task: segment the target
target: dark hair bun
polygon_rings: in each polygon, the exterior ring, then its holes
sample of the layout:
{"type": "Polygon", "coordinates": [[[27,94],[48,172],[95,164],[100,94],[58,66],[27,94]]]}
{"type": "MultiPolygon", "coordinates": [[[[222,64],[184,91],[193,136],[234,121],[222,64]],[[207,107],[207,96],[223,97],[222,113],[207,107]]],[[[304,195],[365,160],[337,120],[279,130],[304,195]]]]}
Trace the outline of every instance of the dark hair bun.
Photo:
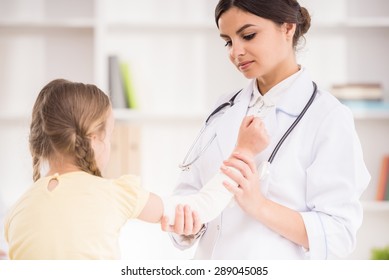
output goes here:
{"type": "Polygon", "coordinates": [[[311,18],[309,13],[306,8],[302,7],[301,6],[300,11],[302,16],[301,21],[300,28],[301,34],[299,35],[303,35],[307,33],[311,25],[311,18]]]}

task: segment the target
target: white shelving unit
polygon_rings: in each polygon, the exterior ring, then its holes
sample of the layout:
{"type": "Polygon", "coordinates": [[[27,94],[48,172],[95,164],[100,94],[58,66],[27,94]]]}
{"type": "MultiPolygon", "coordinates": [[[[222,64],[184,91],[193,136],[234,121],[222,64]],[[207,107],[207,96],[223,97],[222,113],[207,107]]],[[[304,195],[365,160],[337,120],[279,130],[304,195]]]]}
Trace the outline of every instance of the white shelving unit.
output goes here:
{"type": "MultiPolygon", "coordinates": [[[[117,55],[120,59],[129,63],[140,108],[139,112],[116,109],[115,114],[119,123],[142,125],[141,146],[141,174],[144,184],[151,190],[162,195],[168,194],[174,187],[179,170],[177,166],[182,159],[197,133],[207,113],[219,96],[243,87],[247,82],[234,68],[228,60],[223,41],[219,37],[212,13],[218,0],[82,0],[0,0],[0,128],[1,180],[0,199],[7,208],[31,182],[32,171],[28,149],[28,125],[33,102],[42,86],[52,79],[59,77],[96,84],[108,92],[108,55],[117,55]],[[9,163],[17,161],[17,167],[9,163]]],[[[300,4],[307,7],[312,14],[312,28],[306,37],[306,44],[298,53],[298,61],[306,67],[321,88],[330,89],[331,84],[349,82],[380,82],[385,90],[385,99],[389,102],[389,56],[387,52],[389,44],[389,2],[385,0],[301,0],[300,4]]],[[[361,235],[360,244],[352,258],[369,258],[369,248],[377,245],[366,241],[373,239],[382,244],[389,241],[384,235],[372,238],[384,219],[389,218],[388,204],[374,201],[381,157],[389,151],[389,115],[388,111],[353,110],[356,125],[364,150],[367,165],[372,175],[371,183],[363,196],[365,211],[367,231],[361,235]]],[[[142,223],[130,222],[123,235],[133,236],[136,231],[135,240],[123,238],[124,258],[191,258],[192,251],[182,253],[174,249],[164,233],[160,232],[158,227],[142,223]],[[145,231],[151,234],[149,239],[141,238],[145,231]]]]}

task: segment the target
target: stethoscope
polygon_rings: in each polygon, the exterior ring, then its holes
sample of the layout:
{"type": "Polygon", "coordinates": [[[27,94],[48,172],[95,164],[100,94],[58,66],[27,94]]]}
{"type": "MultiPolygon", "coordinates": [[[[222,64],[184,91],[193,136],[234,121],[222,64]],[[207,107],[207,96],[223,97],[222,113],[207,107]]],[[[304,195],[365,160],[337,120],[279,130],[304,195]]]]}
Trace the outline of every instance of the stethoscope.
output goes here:
{"type": "MultiPolygon", "coordinates": [[[[210,145],[216,137],[216,132],[207,143],[200,151],[199,153],[190,160],[188,160],[192,155],[194,151],[194,147],[197,145],[199,140],[203,134],[210,122],[210,119],[217,114],[223,109],[232,107],[235,103],[235,99],[242,90],[241,89],[231,97],[229,101],[222,104],[217,107],[207,118],[204,125],[195,139],[187,153],[183,161],[179,166],[183,171],[189,170],[191,165],[197,161],[210,145]]],[[[280,148],[286,139],[300,121],[306,112],[313,102],[317,94],[317,86],[315,82],[312,82],[313,86],[313,92],[310,98],[301,112],[295,120],[287,130],[281,138],[273,150],[267,162],[263,162],[258,169],[260,178],[263,178],[269,171],[269,166],[273,161],[280,148]]]]}

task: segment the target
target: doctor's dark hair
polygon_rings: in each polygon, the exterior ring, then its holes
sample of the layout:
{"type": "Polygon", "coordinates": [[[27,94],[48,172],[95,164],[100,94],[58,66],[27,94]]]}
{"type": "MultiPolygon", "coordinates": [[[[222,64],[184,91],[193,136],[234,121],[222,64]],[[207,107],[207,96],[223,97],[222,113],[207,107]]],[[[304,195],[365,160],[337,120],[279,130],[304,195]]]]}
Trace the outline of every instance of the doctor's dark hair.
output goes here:
{"type": "Polygon", "coordinates": [[[33,178],[36,182],[40,177],[41,164],[46,160],[58,160],[57,157],[67,157],[73,160],[73,163],[82,170],[89,173],[97,176],[101,176],[101,172],[97,166],[95,159],[94,152],[91,145],[91,135],[95,133],[102,136],[105,131],[106,123],[111,107],[111,104],[108,96],[98,88],[95,85],[71,82],[63,79],[57,79],[48,83],[40,92],[33,107],[29,138],[30,150],[33,161],[33,178]]]}
{"type": "Polygon", "coordinates": [[[306,8],[300,6],[296,0],[224,0],[220,0],[215,9],[215,19],[217,27],[219,28],[219,24],[218,22],[223,13],[229,10],[230,8],[235,7],[246,12],[268,19],[280,25],[284,23],[296,23],[296,29],[293,40],[293,47],[296,47],[301,37],[309,30],[311,22],[311,18],[306,8]]]}

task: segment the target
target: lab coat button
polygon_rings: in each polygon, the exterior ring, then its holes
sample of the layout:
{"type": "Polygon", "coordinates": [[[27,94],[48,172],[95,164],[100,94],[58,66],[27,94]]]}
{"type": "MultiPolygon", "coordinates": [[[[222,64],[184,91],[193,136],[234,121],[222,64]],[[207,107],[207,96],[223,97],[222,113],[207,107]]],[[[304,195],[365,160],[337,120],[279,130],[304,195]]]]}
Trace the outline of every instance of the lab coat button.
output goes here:
{"type": "Polygon", "coordinates": [[[217,230],[220,230],[220,225],[217,225],[217,230]]]}

